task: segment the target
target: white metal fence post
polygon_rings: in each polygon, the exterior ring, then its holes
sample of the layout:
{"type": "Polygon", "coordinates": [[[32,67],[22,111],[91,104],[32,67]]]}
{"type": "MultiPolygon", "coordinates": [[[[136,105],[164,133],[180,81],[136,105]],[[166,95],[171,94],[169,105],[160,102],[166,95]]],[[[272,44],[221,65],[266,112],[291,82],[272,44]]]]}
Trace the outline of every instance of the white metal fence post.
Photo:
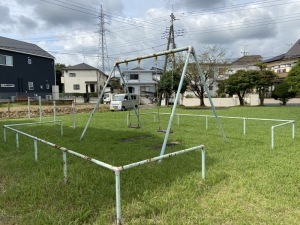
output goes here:
{"type": "Polygon", "coordinates": [[[19,141],[18,132],[16,132],[16,145],[18,151],[19,149],[19,141]]]}
{"type": "Polygon", "coordinates": [[[66,157],[67,159],[66,153],[67,155],[66,151],[62,151],[63,155],[63,169],[64,183],[67,183],[67,160],[66,157]]]}
{"type": "Polygon", "coordinates": [[[116,183],[116,213],[117,213],[116,217],[116,221],[118,225],[122,224],[121,223],[121,201],[120,184],[120,171],[118,170],[115,171],[116,183]]]}
{"type": "Polygon", "coordinates": [[[30,97],[28,97],[28,117],[30,120],[30,97]]]}
{"type": "Polygon", "coordinates": [[[205,180],[205,149],[203,146],[202,151],[202,179],[205,180]]]}
{"type": "Polygon", "coordinates": [[[3,133],[4,143],[6,143],[6,129],[7,128],[3,127],[3,133]]]}
{"type": "Polygon", "coordinates": [[[38,159],[38,154],[37,143],[37,139],[34,139],[34,143],[35,157],[35,161],[39,160],[38,159]]]}
{"type": "Polygon", "coordinates": [[[40,122],[42,122],[42,109],[41,96],[39,96],[39,110],[40,122]]]}

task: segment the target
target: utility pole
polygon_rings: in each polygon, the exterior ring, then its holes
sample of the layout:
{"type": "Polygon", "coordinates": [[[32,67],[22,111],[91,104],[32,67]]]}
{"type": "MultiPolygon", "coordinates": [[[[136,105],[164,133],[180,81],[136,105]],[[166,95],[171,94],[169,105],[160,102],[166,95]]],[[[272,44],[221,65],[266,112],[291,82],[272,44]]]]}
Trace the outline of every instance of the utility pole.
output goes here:
{"type": "Polygon", "coordinates": [[[99,17],[99,31],[98,29],[99,36],[98,55],[98,67],[104,74],[105,72],[110,70],[108,54],[106,42],[105,31],[106,33],[105,24],[105,15],[103,12],[102,3],[101,5],[99,17]],[[101,61],[101,66],[100,64],[101,61]]]}
{"type": "Polygon", "coordinates": [[[244,54],[242,55],[244,56],[249,55],[249,51],[248,53],[247,50],[248,45],[244,45],[244,51],[240,53],[244,54]]]}
{"type": "MultiPolygon", "coordinates": [[[[170,19],[171,24],[169,30],[168,37],[167,50],[170,50],[170,46],[171,44],[171,49],[175,49],[176,47],[174,35],[174,29],[173,22],[175,21],[175,17],[173,13],[171,13],[170,18],[171,16],[171,21],[170,19]]],[[[168,59],[169,56],[167,55],[166,54],[165,59],[163,71],[164,74],[166,71],[168,59]]],[[[175,58],[172,59],[173,63],[173,69],[175,69],[175,58]]]]}

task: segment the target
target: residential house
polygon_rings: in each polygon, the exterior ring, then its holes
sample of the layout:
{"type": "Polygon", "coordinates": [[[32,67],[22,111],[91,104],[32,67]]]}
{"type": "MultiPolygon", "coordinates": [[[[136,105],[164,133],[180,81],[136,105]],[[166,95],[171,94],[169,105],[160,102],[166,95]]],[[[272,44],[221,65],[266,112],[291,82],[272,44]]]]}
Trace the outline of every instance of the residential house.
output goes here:
{"type": "Polygon", "coordinates": [[[295,64],[296,66],[297,61],[300,57],[300,38],[288,51],[287,53],[279,55],[275,57],[268,59],[264,61],[267,65],[267,67],[268,69],[273,71],[278,74],[279,80],[282,80],[287,77],[288,73],[295,64]]]}
{"type": "Polygon", "coordinates": [[[158,80],[159,82],[163,73],[163,70],[159,68],[155,67],[152,67],[150,70],[154,71],[152,72],[153,76],[153,80],[158,82],[158,80]]]}
{"type": "MultiPolygon", "coordinates": [[[[262,58],[260,55],[246,55],[234,61],[230,64],[224,63],[217,63],[212,65],[208,64],[204,64],[200,66],[203,71],[205,75],[206,73],[208,77],[206,80],[207,85],[211,96],[216,96],[219,88],[220,83],[224,80],[228,79],[229,76],[235,73],[239,70],[259,70],[259,67],[255,66],[256,63],[261,62],[262,58]]],[[[185,94],[188,95],[194,95],[190,91],[185,94]]]]}
{"type": "Polygon", "coordinates": [[[232,62],[230,67],[229,72],[230,75],[235,73],[239,70],[259,70],[259,66],[258,68],[255,64],[261,62],[262,62],[262,57],[259,55],[245,55],[240,58],[232,62]]]}
{"type": "Polygon", "coordinates": [[[156,71],[154,70],[146,70],[142,68],[138,67],[130,70],[125,70],[122,72],[122,76],[123,76],[128,88],[129,92],[132,93],[136,94],[142,97],[154,96],[156,92],[156,86],[157,80],[154,79],[161,79],[157,77],[156,78],[156,71]]]}
{"type": "Polygon", "coordinates": [[[18,98],[15,96],[40,96],[45,97],[52,94],[52,86],[55,85],[55,58],[50,54],[38,46],[37,45],[0,36],[0,90],[2,99],[13,99],[18,98]]]}
{"type": "Polygon", "coordinates": [[[66,67],[63,71],[63,75],[61,79],[61,81],[64,85],[64,93],[99,93],[103,88],[108,77],[107,75],[98,69],[89,65],[85,63],[81,63],[81,64],[66,67]]]}
{"type": "MultiPolygon", "coordinates": [[[[210,69],[210,66],[206,67],[210,70],[208,73],[208,77],[206,80],[207,85],[211,96],[216,96],[219,88],[220,82],[228,78],[228,69],[230,66],[229,64],[225,63],[215,63],[210,69]]],[[[204,65],[202,69],[205,69],[205,65],[204,65]]]]}
{"type": "Polygon", "coordinates": [[[127,85],[129,92],[140,96],[140,104],[148,104],[153,102],[153,101],[156,97],[156,85],[157,83],[161,78],[163,72],[162,69],[154,67],[148,70],[139,67],[129,70],[125,70],[121,73],[127,85]]]}

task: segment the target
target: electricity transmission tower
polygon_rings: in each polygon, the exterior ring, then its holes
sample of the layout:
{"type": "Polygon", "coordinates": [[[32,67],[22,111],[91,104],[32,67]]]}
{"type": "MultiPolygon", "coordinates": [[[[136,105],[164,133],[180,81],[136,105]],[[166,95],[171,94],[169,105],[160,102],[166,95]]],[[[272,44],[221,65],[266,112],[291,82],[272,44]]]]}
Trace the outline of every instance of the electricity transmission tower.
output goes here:
{"type": "Polygon", "coordinates": [[[106,41],[105,32],[106,32],[105,25],[105,15],[103,12],[102,3],[101,5],[99,17],[99,31],[98,29],[99,36],[98,55],[98,67],[104,74],[105,72],[110,70],[108,54],[106,41]]]}

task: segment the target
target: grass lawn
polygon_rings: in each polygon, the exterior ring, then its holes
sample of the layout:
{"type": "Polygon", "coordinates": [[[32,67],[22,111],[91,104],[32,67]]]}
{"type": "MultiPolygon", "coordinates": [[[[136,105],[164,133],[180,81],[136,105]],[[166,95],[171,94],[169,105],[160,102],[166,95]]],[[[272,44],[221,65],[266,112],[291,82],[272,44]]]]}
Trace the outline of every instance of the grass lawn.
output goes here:
{"type": "MultiPolygon", "coordinates": [[[[214,118],[209,118],[209,129],[205,130],[205,117],[180,117],[180,127],[178,124],[175,116],[172,128],[175,132],[170,134],[169,141],[176,141],[180,144],[167,147],[166,153],[204,144],[206,151],[206,181],[201,180],[201,151],[188,153],[164,160],[160,163],[152,163],[121,172],[122,219],[124,224],[290,224],[300,224],[300,141],[299,135],[300,107],[234,107],[218,110],[218,115],[263,118],[288,119],[296,121],[296,136],[293,142],[291,125],[276,128],[275,148],[271,150],[271,126],[280,123],[269,121],[247,121],[247,135],[243,136],[243,120],[220,119],[228,140],[224,142],[214,118]]],[[[68,154],[68,184],[63,183],[62,155],[60,150],[38,143],[38,162],[34,160],[33,140],[19,135],[20,149],[16,151],[15,134],[7,130],[7,142],[0,141],[0,224],[75,224],[92,224],[97,225],[114,224],[116,214],[115,209],[115,182],[114,173],[89,162],[68,154]]],[[[72,128],[72,115],[60,116],[56,119],[64,120],[64,136],[60,136],[60,128],[51,124],[18,127],[18,129],[51,142],[115,166],[120,166],[159,155],[164,133],[155,132],[159,126],[166,129],[169,115],[160,115],[160,123],[154,121],[153,114],[141,115],[142,129],[129,129],[126,125],[126,116],[128,112],[98,112],[94,116],[83,140],[78,141],[90,114],[76,114],[76,129],[72,128]]],[[[177,113],[213,115],[212,111],[205,109],[200,110],[177,108],[177,113]]],[[[27,122],[30,120],[1,120],[0,124],[27,122]]],[[[141,109],[139,113],[158,112],[154,109],[141,109]]],[[[159,112],[171,112],[170,108],[162,108],[159,112]]]]}

